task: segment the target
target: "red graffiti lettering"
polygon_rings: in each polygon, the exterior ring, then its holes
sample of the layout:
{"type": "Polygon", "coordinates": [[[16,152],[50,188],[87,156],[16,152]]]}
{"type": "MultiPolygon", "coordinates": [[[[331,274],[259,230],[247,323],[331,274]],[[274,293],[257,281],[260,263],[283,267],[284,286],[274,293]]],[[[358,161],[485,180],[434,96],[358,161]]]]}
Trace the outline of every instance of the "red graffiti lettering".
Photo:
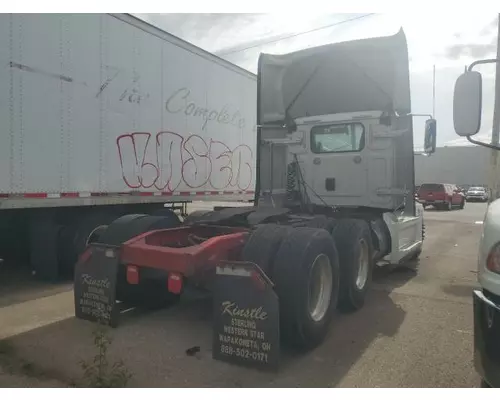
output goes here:
{"type": "Polygon", "coordinates": [[[220,191],[231,188],[244,191],[250,188],[253,178],[253,154],[250,147],[242,144],[232,150],[223,142],[210,139],[208,145],[205,139],[198,135],[191,135],[185,138],[175,132],[163,131],[158,133],[153,141],[150,133],[138,132],[121,135],[116,140],[123,181],[130,188],[134,189],[154,187],[161,191],[174,192],[182,185],[192,189],[201,188],[220,191]]]}

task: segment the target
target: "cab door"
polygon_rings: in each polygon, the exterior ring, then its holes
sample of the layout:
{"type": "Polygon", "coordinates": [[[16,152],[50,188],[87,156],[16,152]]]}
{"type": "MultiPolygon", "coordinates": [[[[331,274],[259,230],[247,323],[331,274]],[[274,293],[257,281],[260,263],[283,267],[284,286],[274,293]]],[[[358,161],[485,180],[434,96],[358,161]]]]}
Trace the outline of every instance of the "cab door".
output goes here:
{"type": "Polygon", "coordinates": [[[331,122],[312,126],[310,130],[310,152],[312,176],[311,180],[315,192],[323,198],[337,198],[341,204],[359,204],[359,198],[366,194],[367,182],[367,163],[361,153],[365,146],[365,126],[360,122],[347,121],[349,122],[331,122]]]}

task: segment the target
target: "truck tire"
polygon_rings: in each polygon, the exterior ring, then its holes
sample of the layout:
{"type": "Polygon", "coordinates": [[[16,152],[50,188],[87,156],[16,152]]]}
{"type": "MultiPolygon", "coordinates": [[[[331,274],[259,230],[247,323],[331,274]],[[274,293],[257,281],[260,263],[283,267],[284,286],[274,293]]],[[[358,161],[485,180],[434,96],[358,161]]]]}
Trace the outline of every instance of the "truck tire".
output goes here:
{"type": "Polygon", "coordinates": [[[281,244],[284,239],[293,228],[286,226],[271,224],[267,225],[262,225],[252,232],[242,251],[242,260],[252,262],[258,265],[265,274],[273,281],[273,266],[276,255],[281,244]]]}
{"type": "MultiPolygon", "coordinates": [[[[117,281],[117,288],[116,299],[126,304],[141,308],[150,309],[160,309],[176,303],[180,300],[180,295],[168,292],[165,280],[156,280],[150,279],[141,281],[136,285],[129,284],[126,279],[126,271],[125,266],[120,266],[117,281]]],[[[118,246],[134,237],[154,229],[164,229],[175,228],[181,224],[176,214],[173,213],[169,216],[150,216],[143,214],[131,214],[120,217],[110,224],[100,237],[99,242],[105,244],[118,246]]]]}
{"type": "Polygon", "coordinates": [[[369,226],[365,221],[357,219],[345,219],[339,220],[333,232],[333,237],[339,251],[340,273],[341,279],[339,297],[339,308],[344,311],[354,311],[360,309],[364,304],[366,293],[370,285],[371,281],[374,262],[373,259],[373,246],[371,232],[369,226]]]}
{"type": "Polygon", "coordinates": [[[312,219],[308,221],[307,220],[306,226],[309,227],[313,228],[324,229],[331,234],[335,226],[336,220],[329,218],[325,216],[317,216],[312,219]]]}
{"type": "Polygon", "coordinates": [[[331,236],[325,230],[305,227],[299,227],[290,230],[288,234],[283,241],[276,255],[274,266],[274,276],[275,290],[278,296],[280,305],[280,331],[284,342],[292,346],[304,350],[311,349],[322,343],[329,329],[337,305],[339,285],[339,265],[337,249],[331,236]]]}
{"type": "Polygon", "coordinates": [[[155,216],[162,216],[169,217],[174,215],[176,216],[175,212],[171,209],[166,207],[162,207],[156,209],[148,215],[155,216]]]}
{"type": "Polygon", "coordinates": [[[168,229],[177,227],[181,225],[180,221],[176,214],[172,213],[173,214],[162,216],[151,216],[144,214],[131,214],[125,215],[112,222],[100,236],[100,242],[105,244],[118,246],[124,243],[134,237],[149,231],[157,229],[168,229]]]}
{"type": "Polygon", "coordinates": [[[86,243],[87,246],[93,243],[98,243],[103,233],[107,228],[108,225],[99,225],[88,235],[86,243]]]}
{"type": "Polygon", "coordinates": [[[95,242],[110,223],[117,218],[113,213],[95,212],[90,212],[75,220],[61,229],[58,240],[58,257],[61,268],[61,274],[69,276],[73,274],[74,267],[79,257],[84,251],[90,242],[95,242]]]}
{"type": "Polygon", "coordinates": [[[183,220],[183,224],[188,225],[198,221],[199,220],[204,216],[210,212],[212,212],[209,210],[196,210],[192,212],[183,220]]]}

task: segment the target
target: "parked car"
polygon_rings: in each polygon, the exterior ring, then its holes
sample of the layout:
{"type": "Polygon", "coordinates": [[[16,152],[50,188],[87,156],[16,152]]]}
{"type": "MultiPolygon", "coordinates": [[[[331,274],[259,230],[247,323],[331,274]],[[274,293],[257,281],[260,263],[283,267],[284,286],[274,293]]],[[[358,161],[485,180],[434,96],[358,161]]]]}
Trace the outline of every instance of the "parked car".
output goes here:
{"type": "Polygon", "coordinates": [[[466,193],[466,200],[469,201],[480,201],[484,202],[488,201],[489,197],[488,192],[485,187],[470,187],[466,193]]]}
{"type": "Polygon", "coordinates": [[[453,207],[463,209],[465,206],[466,198],[457,186],[453,184],[431,183],[425,183],[420,186],[417,196],[418,196],[418,201],[423,205],[424,209],[429,205],[433,205],[436,209],[443,210],[451,210],[453,207]]]}

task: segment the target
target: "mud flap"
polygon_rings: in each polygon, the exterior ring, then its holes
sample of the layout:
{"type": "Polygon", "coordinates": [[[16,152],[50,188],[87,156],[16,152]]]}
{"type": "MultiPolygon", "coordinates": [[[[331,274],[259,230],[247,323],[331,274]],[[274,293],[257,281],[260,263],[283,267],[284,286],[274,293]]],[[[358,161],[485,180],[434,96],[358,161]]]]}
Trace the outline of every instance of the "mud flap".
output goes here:
{"type": "Polygon", "coordinates": [[[75,268],[74,281],[74,294],[75,316],[80,319],[96,322],[114,327],[118,325],[119,310],[116,301],[116,295],[117,279],[119,260],[119,247],[97,244],[91,244],[79,259],[75,268]]]}
{"type": "Polygon", "coordinates": [[[272,282],[256,264],[249,262],[222,262],[217,265],[214,289],[214,310],[212,355],[214,359],[231,363],[260,369],[277,370],[279,366],[280,354],[279,309],[278,297],[274,291],[272,282]]]}

